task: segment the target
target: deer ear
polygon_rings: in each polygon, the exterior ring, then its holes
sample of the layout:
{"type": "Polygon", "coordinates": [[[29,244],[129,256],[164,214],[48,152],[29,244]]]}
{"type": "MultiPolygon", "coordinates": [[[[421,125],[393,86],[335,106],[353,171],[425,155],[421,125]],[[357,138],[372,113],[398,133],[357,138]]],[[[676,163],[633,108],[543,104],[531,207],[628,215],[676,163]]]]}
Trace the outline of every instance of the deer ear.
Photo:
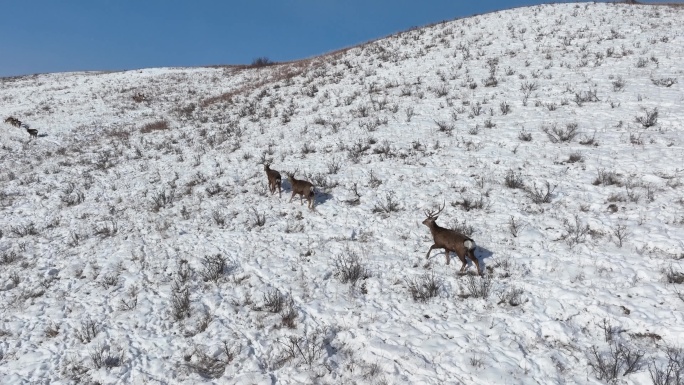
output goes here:
{"type": "Polygon", "coordinates": [[[434,219],[432,220],[436,221],[438,218],[438,216],[436,216],[432,218],[434,219]]]}

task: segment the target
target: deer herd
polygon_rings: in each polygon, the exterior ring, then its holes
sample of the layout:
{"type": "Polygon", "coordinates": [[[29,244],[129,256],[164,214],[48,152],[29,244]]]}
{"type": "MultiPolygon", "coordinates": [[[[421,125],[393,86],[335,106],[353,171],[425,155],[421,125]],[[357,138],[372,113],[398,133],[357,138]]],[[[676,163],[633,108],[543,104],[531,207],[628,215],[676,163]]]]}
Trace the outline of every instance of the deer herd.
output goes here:
{"type": "MultiPolygon", "coordinates": [[[[462,263],[460,272],[465,274],[467,267],[467,257],[473,262],[479,275],[482,274],[478,260],[474,253],[476,245],[473,239],[454,230],[448,229],[437,225],[436,221],[439,215],[444,209],[446,202],[435,211],[425,210],[426,219],[421,223],[429,228],[433,239],[433,244],[427,252],[426,259],[429,259],[432,249],[445,249],[446,264],[450,265],[450,252],[456,253],[462,263]]],[[[300,205],[303,205],[303,199],[308,200],[308,207],[313,210],[314,206],[315,189],[313,184],[308,181],[294,178],[297,170],[293,172],[287,172],[286,174],[290,183],[292,193],[289,203],[296,195],[300,195],[300,205]]],[[[282,178],[279,172],[270,168],[270,164],[265,164],[264,168],[268,181],[268,187],[272,196],[277,190],[280,198],[282,197],[282,178]]]]}
{"type": "MultiPolygon", "coordinates": [[[[436,211],[425,211],[426,218],[422,223],[429,228],[434,242],[425,257],[429,259],[432,249],[445,249],[446,265],[450,264],[450,252],[456,253],[462,263],[461,273],[465,272],[467,268],[467,257],[474,263],[478,274],[481,274],[479,263],[474,251],[476,246],[474,241],[470,238],[454,230],[441,227],[436,223],[439,214],[444,210],[445,203],[436,211]]],[[[314,210],[315,196],[315,190],[314,186],[311,182],[304,180],[295,178],[296,170],[292,172],[286,172],[291,188],[291,193],[290,203],[299,194],[301,206],[305,198],[309,209],[314,210]]],[[[277,190],[280,198],[282,197],[282,176],[279,172],[270,168],[270,164],[265,164],[264,168],[268,181],[268,187],[272,196],[277,190]]],[[[4,122],[16,127],[26,129],[27,133],[33,138],[37,137],[38,131],[30,128],[15,117],[8,117],[4,122]]]]}

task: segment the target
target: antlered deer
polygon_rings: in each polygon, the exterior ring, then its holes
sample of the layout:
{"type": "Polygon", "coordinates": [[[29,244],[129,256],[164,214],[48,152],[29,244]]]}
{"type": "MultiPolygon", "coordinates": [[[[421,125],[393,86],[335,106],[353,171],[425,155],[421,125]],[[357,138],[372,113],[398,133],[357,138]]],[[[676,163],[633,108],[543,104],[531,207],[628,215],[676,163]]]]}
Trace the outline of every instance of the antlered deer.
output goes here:
{"type": "Polygon", "coordinates": [[[476,266],[478,274],[481,274],[478,259],[475,257],[474,252],[476,246],[474,241],[470,238],[454,230],[443,228],[436,224],[438,216],[444,208],[444,203],[437,212],[431,211],[424,211],[427,217],[422,223],[427,226],[430,230],[434,240],[434,244],[429,248],[426,258],[430,258],[430,252],[436,248],[441,248],[445,249],[446,263],[448,266],[450,262],[449,252],[452,251],[456,253],[463,264],[460,271],[465,272],[467,265],[466,255],[470,258],[476,266]]]}
{"type": "Polygon", "coordinates": [[[277,187],[279,194],[279,198],[281,197],[282,189],[282,182],[281,175],[278,171],[270,169],[270,164],[265,164],[264,167],[268,180],[269,188],[271,194],[274,194],[277,187]]]}
{"type": "Polygon", "coordinates": [[[300,203],[303,204],[303,199],[306,198],[308,202],[308,207],[313,210],[314,202],[314,196],[315,196],[313,184],[307,181],[303,180],[299,180],[294,177],[296,170],[294,172],[288,172],[287,175],[291,185],[292,191],[292,195],[290,201],[291,202],[295,195],[300,195],[300,203]]]}

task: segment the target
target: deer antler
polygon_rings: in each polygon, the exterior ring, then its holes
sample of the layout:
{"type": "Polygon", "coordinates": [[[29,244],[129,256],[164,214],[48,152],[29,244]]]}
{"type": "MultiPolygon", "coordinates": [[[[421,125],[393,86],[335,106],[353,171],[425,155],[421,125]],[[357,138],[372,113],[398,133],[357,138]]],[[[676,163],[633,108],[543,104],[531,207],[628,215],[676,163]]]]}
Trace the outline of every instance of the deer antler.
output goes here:
{"type": "Polygon", "coordinates": [[[426,216],[429,218],[433,218],[437,216],[442,212],[445,207],[445,199],[443,203],[443,204],[436,212],[433,210],[426,210],[424,211],[426,216]]]}
{"type": "Polygon", "coordinates": [[[293,177],[293,179],[298,172],[299,172],[299,168],[295,168],[294,170],[289,171],[286,173],[287,175],[293,177]]]}

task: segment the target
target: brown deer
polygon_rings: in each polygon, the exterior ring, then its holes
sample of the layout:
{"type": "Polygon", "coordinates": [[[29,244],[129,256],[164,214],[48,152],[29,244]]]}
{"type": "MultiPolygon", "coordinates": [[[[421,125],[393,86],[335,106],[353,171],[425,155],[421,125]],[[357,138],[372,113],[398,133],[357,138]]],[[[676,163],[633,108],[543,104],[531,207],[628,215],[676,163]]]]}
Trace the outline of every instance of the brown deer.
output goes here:
{"type": "Polygon", "coordinates": [[[292,195],[290,201],[291,202],[295,195],[300,195],[300,204],[303,204],[303,199],[306,198],[308,202],[308,207],[313,210],[314,204],[314,196],[315,196],[313,184],[307,181],[303,180],[297,180],[294,176],[297,171],[296,169],[294,172],[288,172],[287,175],[291,185],[292,191],[292,195]]]}
{"type": "Polygon", "coordinates": [[[29,128],[30,127],[25,127],[25,128],[27,132],[32,138],[36,138],[38,134],[38,130],[29,128]]]}
{"type": "Polygon", "coordinates": [[[474,241],[470,238],[454,230],[443,228],[436,224],[438,216],[444,208],[444,203],[437,212],[431,211],[424,211],[427,217],[422,223],[428,227],[433,237],[434,243],[428,251],[426,258],[430,258],[430,252],[436,248],[441,248],[445,249],[446,264],[449,265],[450,261],[449,251],[452,251],[456,253],[463,264],[460,270],[462,273],[466,271],[467,265],[466,255],[470,258],[476,266],[478,274],[481,274],[478,259],[475,257],[474,252],[476,246],[474,241]]]}
{"type": "Polygon", "coordinates": [[[279,198],[281,198],[282,192],[282,182],[281,175],[278,171],[270,169],[270,164],[264,164],[264,170],[266,173],[268,179],[269,189],[272,195],[274,194],[277,187],[279,194],[279,198]]]}
{"type": "Polygon", "coordinates": [[[10,116],[11,117],[6,118],[4,122],[12,125],[16,127],[20,127],[22,123],[21,122],[20,120],[14,117],[10,116]]]}

